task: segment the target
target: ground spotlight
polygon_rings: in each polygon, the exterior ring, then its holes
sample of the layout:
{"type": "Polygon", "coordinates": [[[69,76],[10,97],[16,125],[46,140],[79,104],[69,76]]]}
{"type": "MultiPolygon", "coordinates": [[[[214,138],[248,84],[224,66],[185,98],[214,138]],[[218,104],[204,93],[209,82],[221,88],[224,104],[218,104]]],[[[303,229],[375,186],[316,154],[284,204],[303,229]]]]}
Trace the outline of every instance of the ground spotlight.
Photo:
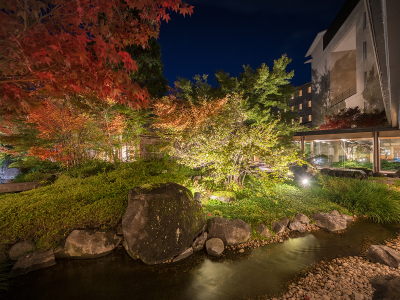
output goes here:
{"type": "Polygon", "coordinates": [[[302,180],[302,184],[304,185],[307,185],[309,182],[310,181],[306,178],[302,180]]]}

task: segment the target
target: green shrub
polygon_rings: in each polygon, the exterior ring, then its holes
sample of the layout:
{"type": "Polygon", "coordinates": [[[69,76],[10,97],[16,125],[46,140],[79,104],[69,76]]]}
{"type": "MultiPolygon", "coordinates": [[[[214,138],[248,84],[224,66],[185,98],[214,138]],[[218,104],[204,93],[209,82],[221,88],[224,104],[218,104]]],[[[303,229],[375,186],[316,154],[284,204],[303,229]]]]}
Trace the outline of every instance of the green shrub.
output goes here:
{"type": "Polygon", "coordinates": [[[321,185],[314,188],[309,192],[320,198],[326,199],[345,207],[355,214],[360,215],[364,215],[373,220],[379,222],[385,222],[400,221],[400,192],[394,189],[389,188],[386,184],[378,183],[373,181],[352,179],[348,178],[333,178],[326,176],[320,176],[320,181],[321,185]]]}

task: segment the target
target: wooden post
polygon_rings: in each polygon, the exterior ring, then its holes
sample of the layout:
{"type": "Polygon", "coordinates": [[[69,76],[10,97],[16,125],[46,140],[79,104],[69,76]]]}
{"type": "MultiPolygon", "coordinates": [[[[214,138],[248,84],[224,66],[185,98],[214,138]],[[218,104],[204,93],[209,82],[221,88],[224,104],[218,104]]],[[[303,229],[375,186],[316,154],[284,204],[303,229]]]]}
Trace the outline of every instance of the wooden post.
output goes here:
{"type": "Polygon", "coordinates": [[[306,137],[302,136],[300,138],[300,146],[302,151],[304,152],[305,150],[305,138],[306,137]]]}

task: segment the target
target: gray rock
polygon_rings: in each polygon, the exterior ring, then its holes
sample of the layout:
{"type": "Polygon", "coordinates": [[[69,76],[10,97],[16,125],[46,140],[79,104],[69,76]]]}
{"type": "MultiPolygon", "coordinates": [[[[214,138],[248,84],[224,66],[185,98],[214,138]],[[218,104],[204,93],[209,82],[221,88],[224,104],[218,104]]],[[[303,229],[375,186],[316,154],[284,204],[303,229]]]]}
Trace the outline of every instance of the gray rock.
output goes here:
{"type": "Polygon", "coordinates": [[[326,213],[319,212],[319,213],[314,214],[311,216],[314,220],[315,221],[315,225],[329,232],[335,232],[343,230],[347,228],[347,224],[346,220],[339,215],[339,216],[326,213]]]}
{"type": "Polygon", "coordinates": [[[272,237],[272,235],[269,230],[265,224],[259,224],[257,228],[256,229],[257,233],[261,236],[266,237],[272,237]]]}
{"type": "Polygon", "coordinates": [[[272,229],[275,233],[276,234],[280,234],[284,232],[286,228],[287,227],[280,222],[274,221],[272,225],[272,229]]]}
{"type": "Polygon", "coordinates": [[[371,245],[369,249],[368,250],[366,255],[368,259],[375,263],[379,263],[395,268],[399,268],[400,264],[400,253],[399,253],[391,248],[381,245],[371,245]]]}
{"type": "Polygon", "coordinates": [[[298,219],[294,218],[291,222],[290,220],[289,226],[288,226],[290,230],[297,231],[301,233],[307,232],[306,231],[306,230],[304,226],[302,225],[298,219]]]}
{"type": "Polygon", "coordinates": [[[202,232],[203,227],[206,223],[204,213],[201,207],[193,198],[191,191],[181,185],[174,183],[166,183],[164,184],[146,185],[134,188],[129,191],[128,200],[128,207],[122,219],[122,229],[128,254],[135,259],[140,259],[147,264],[154,264],[161,263],[175,257],[183,252],[193,244],[193,240],[202,232]]]}
{"type": "Polygon", "coordinates": [[[364,298],[363,294],[359,293],[354,293],[354,300],[364,300],[364,298]]]}
{"type": "Polygon", "coordinates": [[[336,210],[332,210],[330,213],[331,215],[336,216],[340,216],[339,212],[336,210]]]}
{"type": "Polygon", "coordinates": [[[290,221],[286,216],[285,218],[284,218],[279,222],[281,223],[286,227],[287,227],[290,221]]]}
{"type": "Polygon", "coordinates": [[[390,275],[386,275],[384,276],[379,276],[372,279],[371,282],[372,285],[376,290],[373,295],[372,299],[375,300],[398,300],[400,297],[400,276],[390,275]]]}
{"type": "Polygon", "coordinates": [[[225,245],[236,245],[245,242],[250,239],[251,235],[251,229],[250,225],[243,221],[244,220],[238,219],[234,220],[234,221],[220,217],[215,217],[210,220],[208,224],[208,228],[209,238],[218,238],[222,240],[225,245]]]}
{"type": "Polygon", "coordinates": [[[221,256],[224,250],[224,244],[222,240],[218,238],[212,238],[209,240],[207,240],[206,244],[206,248],[207,252],[209,255],[218,257],[221,256]]]}
{"type": "Polygon", "coordinates": [[[207,232],[203,232],[200,236],[196,238],[192,245],[193,251],[196,252],[202,250],[207,239],[207,232]]]}
{"type": "Polygon", "coordinates": [[[343,218],[348,222],[352,222],[354,220],[353,217],[345,214],[341,214],[342,219],[343,218]]]}
{"type": "Polygon", "coordinates": [[[53,250],[45,251],[38,251],[38,250],[25,255],[19,257],[11,272],[12,275],[20,275],[25,274],[31,271],[48,267],[56,264],[54,255],[53,250]]]}
{"type": "Polygon", "coordinates": [[[33,251],[35,248],[35,243],[29,240],[25,240],[27,241],[19,242],[17,243],[12,246],[9,252],[9,258],[12,260],[16,260],[22,255],[29,252],[33,251]]]}
{"type": "Polygon", "coordinates": [[[193,248],[191,247],[189,248],[179,255],[173,259],[173,262],[177,262],[188,257],[193,254],[193,248]]]}
{"type": "Polygon", "coordinates": [[[295,219],[296,219],[302,224],[308,226],[310,222],[310,219],[305,215],[301,213],[297,213],[299,214],[296,214],[295,219]]]}
{"type": "Polygon", "coordinates": [[[116,232],[116,234],[119,235],[123,236],[121,235],[123,235],[122,228],[122,224],[121,224],[117,227],[116,232]]]}
{"type": "Polygon", "coordinates": [[[201,196],[202,196],[200,192],[195,192],[194,195],[194,200],[198,202],[200,204],[202,204],[201,200],[201,196]]]}
{"type": "Polygon", "coordinates": [[[55,254],[57,258],[86,259],[95,258],[107,255],[116,247],[118,246],[122,239],[122,237],[116,235],[115,231],[79,230],[73,230],[66,240],[64,247],[60,247],[56,248],[55,254]]]}
{"type": "Polygon", "coordinates": [[[235,198],[234,197],[220,196],[212,195],[208,198],[212,200],[216,200],[226,203],[234,202],[235,200],[235,198]]]}

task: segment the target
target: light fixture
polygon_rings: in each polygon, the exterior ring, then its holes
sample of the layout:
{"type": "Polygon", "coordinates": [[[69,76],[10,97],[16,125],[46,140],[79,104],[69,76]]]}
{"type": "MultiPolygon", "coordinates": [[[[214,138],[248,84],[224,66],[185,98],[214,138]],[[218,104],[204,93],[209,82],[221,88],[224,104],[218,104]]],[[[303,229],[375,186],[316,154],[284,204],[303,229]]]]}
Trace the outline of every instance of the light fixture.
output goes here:
{"type": "Polygon", "coordinates": [[[307,185],[309,182],[310,181],[306,178],[302,180],[303,185],[307,185]]]}

